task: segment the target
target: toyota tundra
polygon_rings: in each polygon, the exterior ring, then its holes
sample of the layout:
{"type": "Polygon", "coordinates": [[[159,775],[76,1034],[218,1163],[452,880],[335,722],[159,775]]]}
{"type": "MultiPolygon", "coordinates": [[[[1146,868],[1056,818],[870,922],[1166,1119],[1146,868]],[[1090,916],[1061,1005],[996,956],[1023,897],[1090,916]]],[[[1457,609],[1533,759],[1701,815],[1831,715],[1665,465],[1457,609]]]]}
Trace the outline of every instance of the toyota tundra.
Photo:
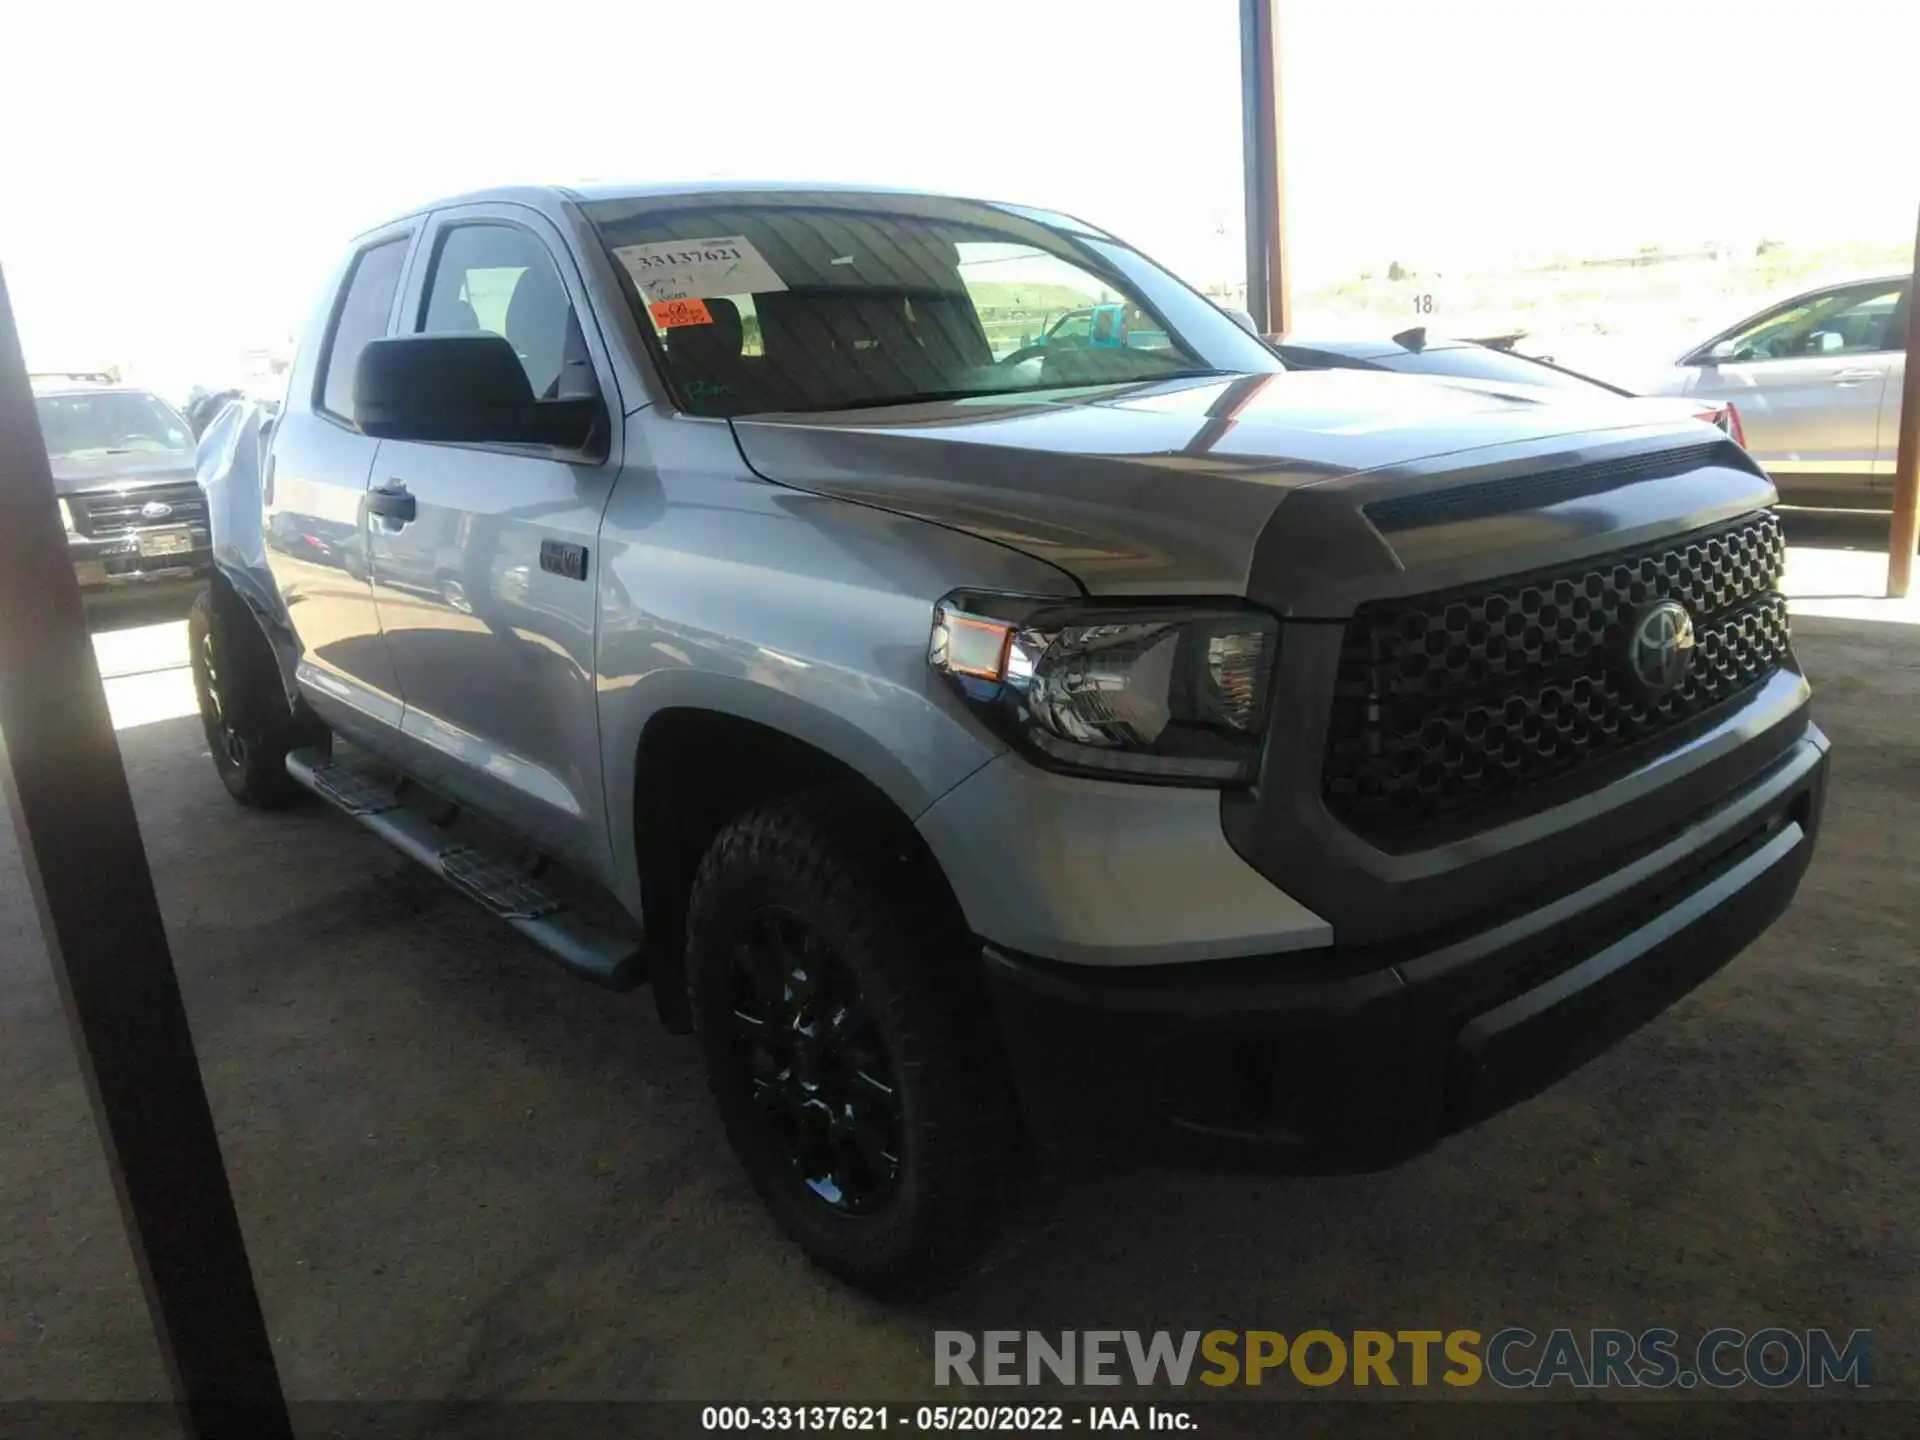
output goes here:
{"type": "Polygon", "coordinates": [[[190,621],[195,675],[215,770],[242,804],[323,796],[580,974],[614,987],[650,983],[665,1030],[692,1034],[744,1171],[806,1253],[855,1282],[885,1286],[947,1272],[974,1254],[1020,1175],[1141,1163],[1311,1171],[1385,1167],[1535,1092],[1657,1014],[1740,952],[1790,903],[1817,836],[1828,751],[1789,640],[1774,489],[1741,447],[1707,424],[1571,395],[1521,398],[1417,375],[1292,369],[1218,308],[1116,236],[1066,215],[935,195],[812,187],[664,185],[482,192],[405,213],[354,242],[308,327],[279,416],[231,411],[203,455],[218,571],[190,621]],[[1068,299],[1141,317],[1111,344],[1064,346],[1037,339],[1068,299]]]}

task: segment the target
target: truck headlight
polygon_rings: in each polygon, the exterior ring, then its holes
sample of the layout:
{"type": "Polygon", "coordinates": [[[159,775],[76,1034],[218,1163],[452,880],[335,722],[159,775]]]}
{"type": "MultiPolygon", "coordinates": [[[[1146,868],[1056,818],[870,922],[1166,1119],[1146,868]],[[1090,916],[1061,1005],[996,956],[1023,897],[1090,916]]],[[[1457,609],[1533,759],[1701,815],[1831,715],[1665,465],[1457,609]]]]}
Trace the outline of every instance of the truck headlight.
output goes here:
{"type": "Polygon", "coordinates": [[[1051,768],[1114,779],[1223,786],[1246,785],[1256,777],[1280,632],[1274,616],[1249,608],[1182,604],[1105,606],[956,593],[936,606],[929,648],[929,664],[1030,757],[1051,768]]]}
{"type": "Polygon", "coordinates": [[[60,516],[66,535],[71,538],[77,535],[69,502],[64,498],[59,498],[57,502],[60,516]]]}

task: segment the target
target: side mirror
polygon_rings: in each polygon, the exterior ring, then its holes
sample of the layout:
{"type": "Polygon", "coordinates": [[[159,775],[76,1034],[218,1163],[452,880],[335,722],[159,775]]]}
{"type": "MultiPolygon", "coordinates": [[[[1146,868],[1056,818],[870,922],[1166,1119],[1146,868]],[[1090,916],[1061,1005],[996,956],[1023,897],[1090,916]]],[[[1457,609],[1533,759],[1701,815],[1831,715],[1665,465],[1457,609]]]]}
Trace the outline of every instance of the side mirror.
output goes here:
{"type": "Polygon", "coordinates": [[[1699,357],[1700,363],[1707,365],[1715,365],[1734,358],[1736,351],[1736,342],[1732,340],[1721,340],[1712,346],[1699,357]]]}
{"type": "Polygon", "coordinates": [[[1243,309],[1222,307],[1224,313],[1247,333],[1257,339],[1262,338],[1257,323],[1248,311],[1243,309]]]}
{"type": "Polygon", "coordinates": [[[507,340],[490,332],[389,337],[368,342],[358,358],[355,377],[355,418],[362,432],[376,438],[427,442],[535,444],[572,449],[586,449],[603,412],[599,400],[536,400],[517,353],[507,340]]]}

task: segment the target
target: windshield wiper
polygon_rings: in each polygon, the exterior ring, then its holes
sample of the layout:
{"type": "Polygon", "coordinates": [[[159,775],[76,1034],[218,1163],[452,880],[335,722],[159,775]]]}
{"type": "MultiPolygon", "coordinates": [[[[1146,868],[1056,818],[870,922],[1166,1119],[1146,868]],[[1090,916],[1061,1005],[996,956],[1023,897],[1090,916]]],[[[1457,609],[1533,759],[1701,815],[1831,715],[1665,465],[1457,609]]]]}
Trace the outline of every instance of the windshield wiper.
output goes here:
{"type": "Polygon", "coordinates": [[[905,394],[845,400],[824,408],[831,410],[849,410],[970,399],[1023,396],[1078,389],[1097,389],[1154,384],[1162,381],[1195,378],[1222,378],[1239,372],[1195,368],[1139,376],[1068,381],[1030,386],[981,388],[977,387],[911,392],[905,394]]]}
{"type": "Polygon", "coordinates": [[[1025,394],[1044,387],[970,388],[934,390],[848,400],[834,403],[827,409],[842,410],[886,407],[890,406],[1025,394]]]}

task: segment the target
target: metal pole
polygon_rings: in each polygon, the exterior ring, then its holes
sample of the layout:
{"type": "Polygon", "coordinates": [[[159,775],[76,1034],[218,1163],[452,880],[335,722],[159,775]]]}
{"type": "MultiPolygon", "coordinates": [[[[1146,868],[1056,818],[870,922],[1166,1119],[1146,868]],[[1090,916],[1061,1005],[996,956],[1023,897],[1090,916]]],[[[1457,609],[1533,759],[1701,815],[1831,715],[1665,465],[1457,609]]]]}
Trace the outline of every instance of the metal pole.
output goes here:
{"type": "Polygon", "coordinates": [[[1263,334],[1284,334],[1291,329],[1290,277],[1286,240],[1278,0],[1241,0],[1241,51],[1247,266],[1247,308],[1263,334]]]}
{"type": "Polygon", "coordinates": [[[1920,537],[1920,363],[1920,288],[1920,228],[1917,232],[1913,275],[1907,299],[1907,329],[1890,538],[1887,590],[1889,598],[1905,598],[1909,593],[1917,541],[1920,537]]]}
{"type": "Polygon", "coordinates": [[[4,740],[6,791],[25,869],[180,1421],[198,1440],[291,1440],[292,1433],[219,1147],[64,534],[4,276],[0,271],[0,533],[12,538],[0,576],[0,739],[4,740]]]}

